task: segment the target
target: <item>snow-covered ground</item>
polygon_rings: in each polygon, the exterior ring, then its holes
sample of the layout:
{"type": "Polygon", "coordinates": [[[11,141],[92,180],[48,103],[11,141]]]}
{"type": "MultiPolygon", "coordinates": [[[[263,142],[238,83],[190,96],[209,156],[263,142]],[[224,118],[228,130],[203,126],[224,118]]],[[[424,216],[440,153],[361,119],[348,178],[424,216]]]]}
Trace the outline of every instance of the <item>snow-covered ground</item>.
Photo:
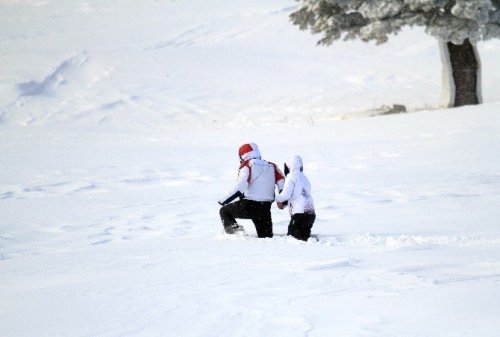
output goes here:
{"type": "Polygon", "coordinates": [[[316,37],[296,29],[286,18],[298,3],[292,0],[210,1],[78,1],[3,0],[0,9],[0,337],[63,336],[292,336],[497,337],[500,333],[500,92],[499,40],[479,43],[483,69],[483,105],[446,110],[428,109],[439,105],[441,72],[437,42],[419,30],[407,30],[380,47],[355,41],[324,48],[315,46],[316,37]],[[251,222],[241,221],[250,236],[236,237],[222,235],[216,199],[233,184],[238,167],[237,148],[249,140],[259,144],[264,157],[281,165],[290,155],[301,154],[313,188],[318,217],[313,232],[319,235],[319,242],[299,242],[285,236],[289,215],[273,206],[274,239],[257,239],[251,222]],[[370,110],[395,103],[407,105],[413,113],[367,118],[370,110]]]}

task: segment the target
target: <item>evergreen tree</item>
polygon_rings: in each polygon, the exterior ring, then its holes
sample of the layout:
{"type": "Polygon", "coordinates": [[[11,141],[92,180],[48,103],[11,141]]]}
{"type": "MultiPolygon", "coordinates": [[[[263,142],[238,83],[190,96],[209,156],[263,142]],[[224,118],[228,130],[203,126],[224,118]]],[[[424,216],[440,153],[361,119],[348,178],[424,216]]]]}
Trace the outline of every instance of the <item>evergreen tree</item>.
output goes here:
{"type": "Polygon", "coordinates": [[[360,39],[365,42],[374,41],[378,44],[386,42],[390,34],[397,34],[404,26],[424,26],[427,33],[438,39],[440,44],[446,82],[444,88],[448,96],[446,106],[457,106],[481,103],[480,68],[479,56],[475,45],[478,40],[500,37],[500,0],[302,0],[301,6],[289,16],[291,21],[301,29],[323,34],[318,44],[329,45],[340,39],[360,39]]]}

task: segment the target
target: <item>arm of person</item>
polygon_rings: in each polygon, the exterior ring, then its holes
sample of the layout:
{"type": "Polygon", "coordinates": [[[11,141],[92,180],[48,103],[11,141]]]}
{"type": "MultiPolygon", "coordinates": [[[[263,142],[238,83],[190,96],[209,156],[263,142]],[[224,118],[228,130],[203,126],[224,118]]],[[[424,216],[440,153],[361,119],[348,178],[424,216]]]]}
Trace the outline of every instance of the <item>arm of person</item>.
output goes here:
{"type": "Polygon", "coordinates": [[[293,190],[295,185],[295,181],[291,175],[289,174],[285,180],[283,188],[279,194],[277,194],[275,198],[277,202],[281,203],[282,204],[286,203],[292,196],[293,190]]]}
{"type": "Polygon", "coordinates": [[[281,192],[284,187],[285,179],[285,177],[279,168],[274,164],[273,163],[274,168],[275,178],[275,183],[277,187],[279,192],[281,192]]]}
{"type": "Polygon", "coordinates": [[[233,188],[220,198],[219,197],[218,203],[221,205],[226,205],[234,200],[239,197],[244,197],[244,193],[248,186],[248,182],[250,174],[250,169],[246,165],[239,170],[237,182],[233,187],[233,188]]]}

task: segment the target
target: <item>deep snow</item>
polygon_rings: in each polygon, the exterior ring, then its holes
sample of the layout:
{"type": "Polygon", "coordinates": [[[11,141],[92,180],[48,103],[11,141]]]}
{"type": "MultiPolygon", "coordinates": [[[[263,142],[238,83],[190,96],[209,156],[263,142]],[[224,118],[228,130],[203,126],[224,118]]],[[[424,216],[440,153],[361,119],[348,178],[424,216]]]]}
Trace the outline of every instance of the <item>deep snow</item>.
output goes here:
{"type": "Polygon", "coordinates": [[[296,5],[294,1],[144,1],[64,1],[0,1],[0,174],[0,336],[394,336],[498,336],[500,332],[500,160],[499,41],[479,43],[483,66],[484,105],[445,110],[428,109],[439,105],[440,75],[438,44],[419,30],[407,30],[382,47],[350,41],[327,48],[314,47],[316,37],[298,31],[286,19],[296,5]],[[249,234],[248,238],[222,235],[216,200],[235,180],[238,162],[236,152],[239,144],[255,140],[265,157],[281,165],[291,154],[301,154],[312,185],[318,216],[314,229],[320,241],[304,243],[285,237],[288,214],[273,207],[275,238],[257,239],[251,222],[241,221],[249,234]],[[371,109],[396,103],[406,104],[413,113],[367,118],[371,109]]]}

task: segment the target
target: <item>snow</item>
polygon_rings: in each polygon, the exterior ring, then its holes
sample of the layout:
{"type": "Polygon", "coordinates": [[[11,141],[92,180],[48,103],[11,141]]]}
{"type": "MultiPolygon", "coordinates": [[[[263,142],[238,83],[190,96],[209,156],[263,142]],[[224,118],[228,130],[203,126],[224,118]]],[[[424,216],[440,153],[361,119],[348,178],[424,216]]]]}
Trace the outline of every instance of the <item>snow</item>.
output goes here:
{"type": "Polygon", "coordinates": [[[498,39],[478,44],[483,66],[483,105],[453,109],[430,109],[439,106],[441,70],[438,43],[421,31],[407,30],[380,46],[358,42],[339,43],[327,48],[314,46],[317,37],[298,31],[286,18],[298,3],[289,0],[215,1],[120,1],[120,6],[108,1],[0,1],[0,173],[0,337],[60,336],[468,336],[497,337],[500,331],[500,158],[497,151],[500,145],[500,76],[498,39]],[[265,159],[281,164],[294,153],[302,156],[317,208],[317,220],[312,230],[320,239],[303,243],[285,236],[289,217],[287,211],[272,208],[275,238],[259,240],[250,221],[241,220],[249,236],[222,235],[216,199],[234,183],[238,166],[237,147],[251,140],[258,144],[265,159]],[[381,105],[406,104],[411,113],[367,118],[381,105]]]}

